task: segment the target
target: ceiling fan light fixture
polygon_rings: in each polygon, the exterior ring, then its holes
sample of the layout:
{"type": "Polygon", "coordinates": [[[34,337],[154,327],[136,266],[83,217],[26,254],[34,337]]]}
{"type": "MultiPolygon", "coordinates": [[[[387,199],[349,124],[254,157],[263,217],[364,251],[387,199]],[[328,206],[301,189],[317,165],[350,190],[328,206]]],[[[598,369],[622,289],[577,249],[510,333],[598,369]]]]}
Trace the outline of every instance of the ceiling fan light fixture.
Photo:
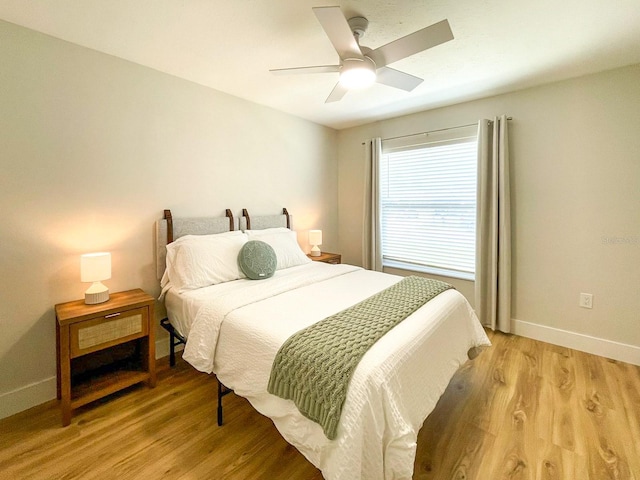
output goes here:
{"type": "Polygon", "coordinates": [[[374,83],[376,79],[376,70],[374,62],[368,57],[354,58],[344,59],[340,73],[340,84],[341,84],[348,89],[355,89],[364,88],[374,83]]]}

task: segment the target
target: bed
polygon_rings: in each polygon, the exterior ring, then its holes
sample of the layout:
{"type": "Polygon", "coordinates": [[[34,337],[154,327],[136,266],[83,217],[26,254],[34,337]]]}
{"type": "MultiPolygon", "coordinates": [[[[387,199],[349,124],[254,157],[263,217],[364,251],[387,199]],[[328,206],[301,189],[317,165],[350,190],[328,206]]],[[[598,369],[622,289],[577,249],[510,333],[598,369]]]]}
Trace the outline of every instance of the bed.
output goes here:
{"type": "Polygon", "coordinates": [[[245,209],[238,222],[228,210],[226,218],[174,219],[169,211],[165,211],[165,218],[157,222],[157,268],[168,316],[162,323],[171,333],[171,350],[176,343],[185,342],[183,358],[198,370],[215,375],[219,383],[218,420],[222,423],[222,396],[230,390],[246,398],[258,412],[269,417],[286,440],[294,446],[329,479],[408,479],[412,477],[418,431],[444,391],[455,372],[467,360],[469,350],[491,344],[470,306],[460,293],[453,289],[442,292],[385,334],[364,355],[352,375],[335,438],[330,440],[320,425],[302,415],[293,402],[268,393],[268,385],[274,359],[284,342],[295,333],[397,284],[403,278],[350,265],[334,265],[310,261],[297,245],[292,229],[292,218],[284,208],[282,215],[250,217],[245,209]],[[278,256],[278,267],[270,278],[258,281],[234,276],[237,272],[226,272],[236,260],[211,258],[201,252],[211,248],[214,239],[224,246],[217,252],[231,257],[238,243],[250,239],[285,239],[294,239],[295,245],[274,242],[273,246],[278,256]],[[211,280],[189,272],[186,284],[178,269],[196,270],[215,262],[223,280],[206,286],[211,280]],[[190,241],[197,246],[184,265],[176,259],[190,241]]]}

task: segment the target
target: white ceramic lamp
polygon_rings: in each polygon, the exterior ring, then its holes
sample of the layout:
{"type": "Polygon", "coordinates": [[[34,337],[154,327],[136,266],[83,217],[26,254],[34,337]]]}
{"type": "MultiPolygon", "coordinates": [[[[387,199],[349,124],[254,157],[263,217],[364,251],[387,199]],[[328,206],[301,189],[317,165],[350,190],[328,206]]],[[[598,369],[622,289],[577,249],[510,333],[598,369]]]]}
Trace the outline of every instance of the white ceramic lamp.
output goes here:
{"type": "Polygon", "coordinates": [[[311,256],[320,256],[321,252],[318,246],[322,244],[322,230],[309,230],[309,243],[312,247],[310,253],[311,256]]]}
{"type": "Polygon", "coordinates": [[[81,255],[81,282],[92,282],[92,284],[85,293],[85,304],[97,304],[105,302],[109,300],[109,289],[100,282],[111,278],[111,254],[106,252],[92,253],[81,255]]]}

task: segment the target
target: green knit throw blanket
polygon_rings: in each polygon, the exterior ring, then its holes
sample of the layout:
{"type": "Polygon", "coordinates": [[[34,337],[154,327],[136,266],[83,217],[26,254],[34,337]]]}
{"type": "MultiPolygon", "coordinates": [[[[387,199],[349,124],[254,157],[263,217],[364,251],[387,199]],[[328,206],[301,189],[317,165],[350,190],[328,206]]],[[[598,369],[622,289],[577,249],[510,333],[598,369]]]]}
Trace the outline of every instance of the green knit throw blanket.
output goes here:
{"type": "Polygon", "coordinates": [[[411,276],[353,306],[320,321],[292,335],[282,346],[275,357],[268,386],[268,392],[283,398],[292,400],[304,416],[320,424],[329,440],[335,438],[349,382],[358,363],[367,350],[386,333],[438,294],[453,287],[447,283],[415,276],[411,276]]]}

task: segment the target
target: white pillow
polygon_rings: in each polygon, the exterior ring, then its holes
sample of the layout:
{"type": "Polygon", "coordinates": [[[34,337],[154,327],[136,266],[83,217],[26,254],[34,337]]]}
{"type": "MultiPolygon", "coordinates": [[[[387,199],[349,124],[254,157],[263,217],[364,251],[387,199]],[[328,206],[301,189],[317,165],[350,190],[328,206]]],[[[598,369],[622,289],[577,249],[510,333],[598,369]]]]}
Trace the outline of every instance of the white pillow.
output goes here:
{"type": "Polygon", "coordinates": [[[297,241],[297,237],[295,232],[284,227],[278,227],[261,230],[246,230],[245,232],[250,239],[258,239],[268,244],[274,249],[277,259],[277,270],[284,269],[312,262],[301,249],[297,241]]]}
{"type": "Polygon", "coordinates": [[[206,235],[189,235],[181,237],[167,246],[167,280],[180,292],[190,290],[234,280],[246,277],[241,271],[237,261],[238,255],[242,247],[248,240],[247,235],[239,231],[233,231],[220,234],[206,235]]]}

